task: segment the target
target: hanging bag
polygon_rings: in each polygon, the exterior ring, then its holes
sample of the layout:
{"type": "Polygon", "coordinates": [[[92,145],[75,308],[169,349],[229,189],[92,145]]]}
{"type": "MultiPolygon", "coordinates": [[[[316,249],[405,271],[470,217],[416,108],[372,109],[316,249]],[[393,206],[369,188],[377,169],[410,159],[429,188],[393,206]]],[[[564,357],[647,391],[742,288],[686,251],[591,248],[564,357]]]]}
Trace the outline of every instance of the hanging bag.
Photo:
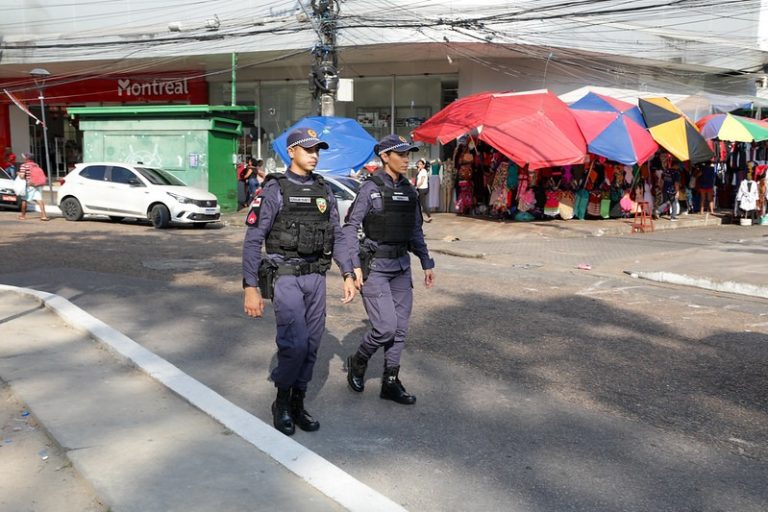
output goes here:
{"type": "Polygon", "coordinates": [[[26,194],[27,183],[25,179],[17,175],[13,182],[13,187],[14,193],[18,196],[24,197],[26,194]]]}
{"type": "Polygon", "coordinates": [[[570,191],[560,191],[558,195],[559,199],[559,213],[560,217],[564,220],[568,220],[573,218],[574,214],[574,204],[575,200],[574,193],[570,191]]]}
{"type": "Polygon", "coordinates": [[[611,201],[609,193],[607,191],[602,193],[602,197],[600,201],[600,215],[603,219],[607,219],[610,217],[611,201]]]}

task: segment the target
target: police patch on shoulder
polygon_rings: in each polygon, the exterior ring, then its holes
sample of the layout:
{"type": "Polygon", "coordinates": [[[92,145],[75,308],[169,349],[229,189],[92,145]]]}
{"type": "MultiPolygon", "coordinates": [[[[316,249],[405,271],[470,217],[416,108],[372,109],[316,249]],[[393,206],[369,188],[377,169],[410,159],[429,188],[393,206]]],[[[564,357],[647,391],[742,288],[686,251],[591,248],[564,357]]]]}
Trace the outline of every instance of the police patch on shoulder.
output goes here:
{"type": "Polygon", "coordinates": [[[258,196],[252,200],[250,207],[249,213],[247,214],[245,222],[247,226],[254,226],[257,224],[262,200],[262,197],[258,196]]]}
{"type": "Polygon", "coordinates": [[[371,193],[370,196],[371,199],[377,199],[381,198],[381,193],[377,191],[371,193]]]}

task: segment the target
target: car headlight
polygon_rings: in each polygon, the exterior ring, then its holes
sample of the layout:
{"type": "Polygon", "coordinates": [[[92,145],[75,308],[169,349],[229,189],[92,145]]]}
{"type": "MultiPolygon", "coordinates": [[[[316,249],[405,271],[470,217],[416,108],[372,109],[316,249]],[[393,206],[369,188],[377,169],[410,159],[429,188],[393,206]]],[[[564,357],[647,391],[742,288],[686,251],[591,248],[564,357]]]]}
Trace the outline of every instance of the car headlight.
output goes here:
{"type": "Polygon", "coordinates": [[[166,193],[173,198],[178,202],[182,204],[189,204],[193,203],[193,200],[183,196],[169,192],[166,193]]]}

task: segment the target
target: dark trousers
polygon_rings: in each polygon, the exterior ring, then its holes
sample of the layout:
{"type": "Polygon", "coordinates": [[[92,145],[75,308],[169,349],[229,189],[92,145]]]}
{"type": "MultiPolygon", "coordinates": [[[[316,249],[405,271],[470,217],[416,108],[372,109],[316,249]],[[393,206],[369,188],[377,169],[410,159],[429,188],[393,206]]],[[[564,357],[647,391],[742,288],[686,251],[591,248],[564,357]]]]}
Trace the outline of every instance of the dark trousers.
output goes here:
{"type": "Polygon", "coordinates": [[[419,200],[421,206],[422,214],[429,218],[431,216],[429,211],[428,200],[428,195],[429,189],[418,189],[419,200]]]}
{"type": "Polygon", "coordinates": [[[277,327],[276,343],[278,351],[277,356],[278,364],[270,375],[276,387],[306,390],[311,379],[317,356],[317,352],[325,328],[326,308],[326,289],[325,276],[318,274],[309,274],[301,276],[280,276],[275,283],[273,303],[277,327]]]}
{"type": "Polygon", "coordinates": [[[364,336],[359,349],[363,354],[370,358],[381,346],[385,350],[385,367],[392,367],[399,366],[407,332],[413,303],[413,288],[410,268],[404,270],[387,272],[372,270],[362,289],[363,303],[372,327],[364,336]]]}

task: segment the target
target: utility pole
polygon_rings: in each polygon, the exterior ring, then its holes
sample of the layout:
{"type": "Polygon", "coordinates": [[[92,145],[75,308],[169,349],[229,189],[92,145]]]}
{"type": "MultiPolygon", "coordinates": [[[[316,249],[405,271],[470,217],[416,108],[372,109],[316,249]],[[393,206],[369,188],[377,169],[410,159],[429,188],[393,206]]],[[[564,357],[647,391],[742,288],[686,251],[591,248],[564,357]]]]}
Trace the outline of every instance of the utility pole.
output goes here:
{"type": "Polygon", "coordinates": [[[335,112],[334,103],[338,85],[338,59],[336,49],[336,37],[337,21],[340,9],[338,0],[311,0],[312,14],[316,21],[315,25],[320,39],[312,50],[314,60],[309,79],[309,84],[313,97],[317,101],[319,114],[323,116],[333,116],[335,112]]]}

